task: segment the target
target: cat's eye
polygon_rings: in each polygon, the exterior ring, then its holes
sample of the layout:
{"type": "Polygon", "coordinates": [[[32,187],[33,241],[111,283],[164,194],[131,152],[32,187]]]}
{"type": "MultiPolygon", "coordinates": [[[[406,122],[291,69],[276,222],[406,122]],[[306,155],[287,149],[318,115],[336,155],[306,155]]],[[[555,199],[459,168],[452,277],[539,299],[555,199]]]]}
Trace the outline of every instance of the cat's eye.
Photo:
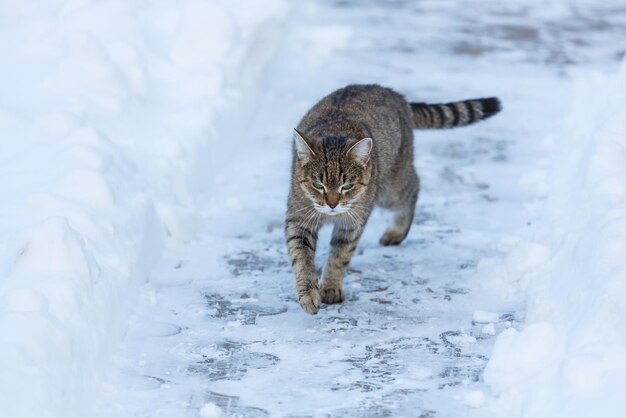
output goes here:
{"type": "Polygon", "coordinates": [[[324,185],[322,183],[318,182],[313,182],[313,184],[312,184],[315,189],[320,190],[324,190],[324,185]]]}
{"type": "Polygon", "coordinates": [[[347,183],[343,185],[341,189],[343,190],[341,191],[346,191],[351,190],[354,186],[354,185],[350,183],[347,183]]]}

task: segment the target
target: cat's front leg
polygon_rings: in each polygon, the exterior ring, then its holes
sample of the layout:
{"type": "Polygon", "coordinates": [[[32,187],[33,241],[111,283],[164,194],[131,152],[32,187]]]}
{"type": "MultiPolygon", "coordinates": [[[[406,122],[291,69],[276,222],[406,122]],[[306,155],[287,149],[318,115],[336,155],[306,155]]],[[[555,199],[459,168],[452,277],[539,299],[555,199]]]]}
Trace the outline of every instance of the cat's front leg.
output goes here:
{"type": "Polygon", "coordinates": [[[341,223],[337,223],[334,228],[331,240],[331,246],[328,259],[324,270],[321,290],[322,302],[332,304],[343,302],[345,295],[342,288],[343,280],[348,265],[356,249],[360,237],[363,231],[364,223],[351,223],[348,225],[341,223]]]}
{"type": "Polygon", "coordinates": [[[321,304],[321,298],[318,285],[318,281],[314,263],[315,253],[317,238],[317,230],[302,225],[300,222],[287,220],[285,235],[288,247],[288,251],[296,281],[296,293],[301,306],[308,314],[316,314],[321,304]]]}

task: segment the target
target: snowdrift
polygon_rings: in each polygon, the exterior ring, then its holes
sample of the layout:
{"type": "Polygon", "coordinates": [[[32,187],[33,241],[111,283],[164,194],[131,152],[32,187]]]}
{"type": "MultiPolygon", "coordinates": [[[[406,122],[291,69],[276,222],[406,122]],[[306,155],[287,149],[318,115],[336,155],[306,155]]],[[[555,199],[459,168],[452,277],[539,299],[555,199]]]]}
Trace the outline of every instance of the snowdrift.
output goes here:
{"type": "Polygon", "coordinates": [[[5,2],[0,7],[0,53],[4,59],[0,85],[0,327],[0,416],[8,418],[87,417],[114,349],[119,342],[141,285],[165,244],[181,242],[190,238],[197,217],[192,193],[205,184],[196,180],[216,175],[212,162],[227,159],[234,146],[219,143],[218,134],[224,120],[244,103],[254,103],[256,84],[278,44],[287,10],[282,0],[258,1],[110,2],[58,1],[15,3],[5,2]]]}
{"type": "Polygon", "coordinates": [[[501,416],[547,417],[620,417],[626,409],[626,250],[626,61],[616,75],[611,76],[593,75],[580,76],[575,82],[569,114],[562,131],[551,140],[552,160],[546,173],[548,191],[538,211],[532,232],[511,254],[495,272],[502,285],[525,293],[527,302],[525,325],[520,332],[510,328],[499,336],[484,375],[486,381],[491,387],[501,416]]]}

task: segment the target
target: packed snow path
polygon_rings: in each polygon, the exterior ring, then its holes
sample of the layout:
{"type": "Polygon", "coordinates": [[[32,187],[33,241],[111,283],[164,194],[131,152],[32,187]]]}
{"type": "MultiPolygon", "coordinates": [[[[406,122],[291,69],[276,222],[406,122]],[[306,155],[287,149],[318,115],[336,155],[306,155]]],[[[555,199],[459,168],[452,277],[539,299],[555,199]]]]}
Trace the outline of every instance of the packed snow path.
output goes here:
{"type": "MultiPolygon", "coordinates": [[[[214,174],[205,196],[206,227],[192,243],[168,252],[146,286],[100,407],[102,417],[198,417],[203,406],[212,402],[226,417],[382,417],[456,417],[481,415],[482,373],[496,333],[516,324],[524,317],[519,308],[498,300],[482,280],[478,263],[508,248],[507,234],[526,227],[524,202],[530,189],[542,186],[527,170],[542,159],[541,144],[564,103],[562,70],[591,59],[614,59],[613,51],[591,48],[577,41],[579,32],[590,33],[585,42],[598,45],[615,35],[616,27],[594,15],[564,21],[568,14],[556,9],[553,16],[542,5],[472,4],[471,8],[459,2],[364,2],[336,1],[314,9],[304,6],[300,17],[292,19],[288,38],[259,89],[264,94],[253,117],[245,115],[219,134],[225,143],[240,143],[235,154],[221,155],[218,148],[208,166],[214,174]],[[400,248],[379,247],[378,238],[389,219],[386,213],[373,214],[345,281],[347,299],[342,305],[323,306],[318,315],[309,317],[297,304],[283,237],[283,222],[290,171],[290,135],[299,118],[315,101],[337,87],[356,82],[377,82],[397,89],[413,100],[439,102],[493,95],[501,96],[505,111],[490,121],[454,131],[416,132],[416,164],[423,184],[413,229],[400,248]],[[495,315],[475,315],[477,310],[494,310],[495,315]]],[[[318,266],[326,256],[330,230],[320,235],[318,266]]]]}

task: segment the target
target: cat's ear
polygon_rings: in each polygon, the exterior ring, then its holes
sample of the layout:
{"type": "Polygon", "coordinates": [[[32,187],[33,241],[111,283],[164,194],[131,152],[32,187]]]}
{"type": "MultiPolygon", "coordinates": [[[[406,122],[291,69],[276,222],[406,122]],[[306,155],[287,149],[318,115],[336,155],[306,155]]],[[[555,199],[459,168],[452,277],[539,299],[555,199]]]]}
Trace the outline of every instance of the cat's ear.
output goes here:
{"type": "Polygon", "coordinates": [[[368,137],[363,139],[359,141],[350,148],[347,152],[348,155],[352,156],[355,160],[361,164],[365,165],[369,160],[372,147],[373,143],[372,139],[368,137]]]}
{"type": "Polygon", "coordinates": [[[316,155],[313,149],[314,147],[314,141],[310,138],[297,129],[294,129],[296,133],[295,137],[295,141],[296,149],[298,157],[301,161],[305,162],[310,159],[316,155]]]}

